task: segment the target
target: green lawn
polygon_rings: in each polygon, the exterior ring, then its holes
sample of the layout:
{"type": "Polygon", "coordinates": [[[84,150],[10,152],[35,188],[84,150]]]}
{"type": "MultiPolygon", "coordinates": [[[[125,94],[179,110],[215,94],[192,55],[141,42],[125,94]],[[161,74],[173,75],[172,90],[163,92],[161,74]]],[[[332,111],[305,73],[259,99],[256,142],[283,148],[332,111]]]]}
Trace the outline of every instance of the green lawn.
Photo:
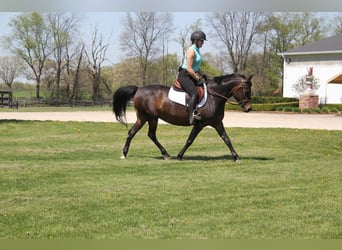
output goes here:
{"type": "Polygon", "coordinates": [[[183,161],[177,161],[176,156],[187,138],[190,128],[165,125],[160,125],[157,131],[160,141],[172,156],[172,160],[164,161],[158,150],[147,136],[147,126],[142,129],[133,140],[127,159],[121,160],[120,155],[128,130],[120,124],[108,123],[46,122],[0,121],[1,144],[0,150],[0,239],[65,239],[69,238],[86,239],[208,239],[342,239],[342,170],[341,166],[342,144],[342,131],[228,128],[232,142],[242,159],[240,163],[233,162],[227,148],[213,129],[204,129],[185,155],[183,161]]]}

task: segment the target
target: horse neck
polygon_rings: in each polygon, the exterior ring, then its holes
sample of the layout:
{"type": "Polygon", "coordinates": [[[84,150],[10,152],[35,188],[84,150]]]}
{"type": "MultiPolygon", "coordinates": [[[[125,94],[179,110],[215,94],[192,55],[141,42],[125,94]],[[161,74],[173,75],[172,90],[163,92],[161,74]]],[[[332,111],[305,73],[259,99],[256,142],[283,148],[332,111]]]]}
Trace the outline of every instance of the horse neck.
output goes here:
{"type": "Polygon", "coordinates": [[[241,82],[241,80],[237,79],[233,79],[221,84],[213,84],[211,88],[216,92],[220,94],[221,95],[225,96],[227,98],[231,97],[235,87],[238,87],[241,82]]]}

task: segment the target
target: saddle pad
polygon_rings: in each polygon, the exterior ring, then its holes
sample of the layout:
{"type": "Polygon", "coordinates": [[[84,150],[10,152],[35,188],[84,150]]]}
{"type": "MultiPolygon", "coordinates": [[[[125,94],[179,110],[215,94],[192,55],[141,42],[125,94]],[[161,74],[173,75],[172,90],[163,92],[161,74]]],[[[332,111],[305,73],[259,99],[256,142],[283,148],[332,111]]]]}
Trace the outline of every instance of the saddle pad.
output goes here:
{"type": "MultiPolygon", "coordinates": [[[[182,105],[187,106],[186,99],[187,93],[183,91],[176,90],[171,86],[169,90],[168,97],[171,101],[175,102],[182,105]]],[[[204,95],[203,97],[197,105],[198,108],[202,107],[205,105],[207,98],[207,88],[206,84],[203,84],[204,90],[204,95]]]]}

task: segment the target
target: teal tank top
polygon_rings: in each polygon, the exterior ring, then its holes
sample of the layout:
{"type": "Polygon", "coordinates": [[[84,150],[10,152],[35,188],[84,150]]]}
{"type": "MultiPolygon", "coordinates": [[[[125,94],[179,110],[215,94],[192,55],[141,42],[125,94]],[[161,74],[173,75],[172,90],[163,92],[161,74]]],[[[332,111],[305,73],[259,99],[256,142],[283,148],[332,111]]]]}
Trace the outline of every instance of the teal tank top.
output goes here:
{"type": "MultiPolygon", "coordinates": [[[[202,56],[201,56],[199,48],[198,49],[194,43],[188,50],[192,49],[193,50],[195,51],[195,58],[192,67],[195,72],[198,72],[200,68],[200,66],[202,62],[202,56]]],[[[186,53],[185,55],[182,66],[183,69],[187,69],[187,58],[186,53]]]]}

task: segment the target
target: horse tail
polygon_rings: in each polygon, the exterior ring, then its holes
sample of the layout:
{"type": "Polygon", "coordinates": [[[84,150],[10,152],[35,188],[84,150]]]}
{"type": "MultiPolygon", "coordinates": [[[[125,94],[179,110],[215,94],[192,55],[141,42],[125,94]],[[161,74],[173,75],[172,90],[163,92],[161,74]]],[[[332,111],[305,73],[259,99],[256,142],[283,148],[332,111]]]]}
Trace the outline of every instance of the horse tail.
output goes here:
{"type": "Polygon", "coordinates": [[[126,108],[128,104],[128,103],[134,96],[138,89],[138,87],[133,85],[129,85],[131,86],[124,86],[117,89],[113,96],[113,113],[115,114],[116,120],[123,124],[127,127],[126,114],[126,108]]]}

